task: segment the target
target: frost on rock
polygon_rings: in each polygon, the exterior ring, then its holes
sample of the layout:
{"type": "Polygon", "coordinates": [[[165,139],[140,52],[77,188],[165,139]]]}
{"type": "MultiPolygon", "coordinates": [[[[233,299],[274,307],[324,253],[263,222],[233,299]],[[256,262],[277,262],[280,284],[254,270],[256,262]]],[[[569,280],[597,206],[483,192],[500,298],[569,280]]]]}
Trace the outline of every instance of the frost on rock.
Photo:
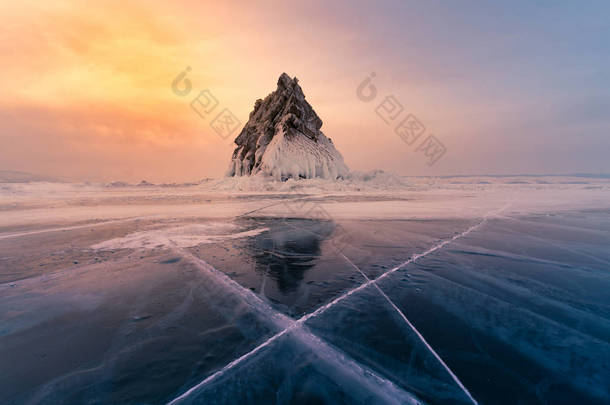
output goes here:
{"type": "Polygon", "coordinates": [[[306,100],[297,78],[291,79],[285,72],[278,79],[277,89],[262,100],[257,100],[246,124],[235,141],[237,145],[227,174],[229,176],[243,176],[261,173],[272,176],[279,180],[306,178],[317,178],[335,179],[345,177],[349,171],[341,155],[334,146],[330,138],[326,137],[320,130],[322,122],[311,106],[306,100]]]}

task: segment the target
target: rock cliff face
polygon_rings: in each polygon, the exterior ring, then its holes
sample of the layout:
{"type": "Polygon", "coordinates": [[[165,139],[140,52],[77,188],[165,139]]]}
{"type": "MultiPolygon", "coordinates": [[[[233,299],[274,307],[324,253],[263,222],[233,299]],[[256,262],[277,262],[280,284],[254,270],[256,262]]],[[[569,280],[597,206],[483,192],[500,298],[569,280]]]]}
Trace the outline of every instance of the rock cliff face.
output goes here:
{"type": "Polygon", "coordinates": [[[279,180],[321,177],[321,178],[336,179],[345,176],[349,171],[341,155],[334,146],[331,140],[320,131],[323,122],[306,100],[297,78],[292,79],[285,72],[278,78],[277,89],[262,100],[257,100],[246,124],[235,140],[237,146],[233,154],[227,176],[243,176],[261,173],[273,176],[279,180]]]}

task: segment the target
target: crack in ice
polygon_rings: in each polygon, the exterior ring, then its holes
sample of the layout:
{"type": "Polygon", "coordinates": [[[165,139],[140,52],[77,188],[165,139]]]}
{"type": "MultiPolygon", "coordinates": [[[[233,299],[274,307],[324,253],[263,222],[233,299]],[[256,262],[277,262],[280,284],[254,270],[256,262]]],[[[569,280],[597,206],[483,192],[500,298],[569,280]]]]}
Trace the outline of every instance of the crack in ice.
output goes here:
{"type": "Polygon", "coordinates": [[[312,312],[302,317],[298,321],[306,321],[311,318],[317,316],[346,298],[363,289],[383,279],[407,265],[416,261],[422,257],[426,256],[440,249],[450,243],[470,233],[485,223],[491,214],[486,214],[480,222],[470,227],[466,230],[448,239],[441,242],[422,253],[416,254],[406,261],[383,273],[375,279],[366,282],[336,298],[312,312]]]}
{"type": "Polygon", "coordinates": [[[173,249],[176,253],[188,259],[199,268],[216,276],[218,281],[238,294],[249,304],[259,312],[270,318],[278,326],[283,329],[250,351],[232,361],[180,395],[167,404],[172,405],[180,402],[213,380],[221,376],[226,372],[254,355],[281,337],[292,331],[301,333],[294,337],[302,344],[319,354],[323,352],[326,356],[320,358],[331,364],[338,364],[342,366],[344,371],[349,377],[357,379],[370,390],[382,388],[377,394],[385,397],[388,403],[394,403],[399,404],[408,402],[414,404],[420,403],[412,394],[395,385],[392,381],[386,379],[326,343],[306,328],[303,324],[304,320],[294,320],[281,313],[270,306],[257,295],[250,290],[245,288],[222,272],[188,251],[172,243],[173,249]],[[397,397],[401,397],[402,401],[396,402],[397,397]],[[369,381],[372,377],[374,384],[369,381]]]}
{"type": "Polygon", "coordinates": [[[139,220],[146,219],[154,218],[156,216],[142,216],[138,217],[131,217],[119,219],[109,220],[102,221],[84,224],[76,225],[64,227],[59,227],[40,229],[35,230],[11,233],[0,234],[0,240],[19,237],[45,233],[68,231],[112,224],[124,222],[135,221],[139,220]]]}
{"type": "Polygon", "coordinates": [[[278,202],[266,205],[262,207],[254,209],[255,210],[248,211],[235,217],[237,218],[246,217],[253,213],[272,207],[279,205],[286,204],[291,202],[295,202],[304,200],[324,198],[325,194],[317,195],[312,195],[304,194],[294,198],[284,199],[278,202]]]}
{"type": "MultiPolygon", "coordinates": [[[[459,379],[447,365],[421,334],[403,313],[387,295],[376,283],[371,283],[382,296],[392,307],[396,311],[409,327],[418,337],[426,347],[440,363],[459,387],[475,405],[478,405],[478,403],[459,379]]],[[[369,282],[372,280],[357,266],[346,256],[341,252],[338,253],[353,267],[369,282]]]]}
{"type": "MultiPolygon", "coordinates": [[[[383,279],[407,265],[442,248],[452,242],[467,235],[484,224],[491,215],[496,215],[505,209],[508,205],[493,213],[489,211],[477,224],[473,225],[464,231],[450,238],[439,243],[427,250],[421,253],[413,255],[409,259],[395,267],[383,273],[377,278],[372,280],[367,278],[366,282],[348,291],[312,312],[303,316],[297,320],[290,323],[291,324],[253,349],[229,363],[225,366],[168,403],[168,405],[172,405],[177,403],[186,398],[194,392],[258,352],[282,336],[291,331],[296,329],[310,319],[316,317],[345,299],[371,285],[376,285],[378,281],[383,279]]],[[[241,290],[246,291],[259,299],[263,305],[267,305],[257,295],[242,287],[223,273],[217,270],[202,260],[187,252],[187,254],[196,260],[204,263],[210,268],[220,273],[232,283],[237,284],[241,290]]],[[[459,385],[473,402],[477,403],[466,389],[433,350],[427,345],[438,360],[443,364],[459,385]]],[[[390,301],[390,302],[397,311],[401,314],[408,324],[412,326],[402,312],[390,301]]],[[[275,316],[282,315],[278,313],[273,309],[269,307],[275,316]]],[[[420,333],[416,332],[421,338],[423,342],[427,344],[420,333]]],[[[314,338],[316,336],[310,333],[314,338]]],[[[371,375],[380,378],[374,374],[371,375]]],[[[387,382],[393,385],[390,381],[387,382]]]]}

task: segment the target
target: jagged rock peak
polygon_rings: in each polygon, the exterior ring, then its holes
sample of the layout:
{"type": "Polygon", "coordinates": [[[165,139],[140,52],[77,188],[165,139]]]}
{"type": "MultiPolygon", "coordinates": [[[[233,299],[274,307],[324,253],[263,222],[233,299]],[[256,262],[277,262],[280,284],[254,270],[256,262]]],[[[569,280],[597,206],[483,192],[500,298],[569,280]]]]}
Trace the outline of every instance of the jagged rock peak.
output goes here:
{"type": "Polygon", "coordinates": [[[331,140],[324,135],[320,129],[323,123],[311,106],[307,101],[296,77],[292,78],[283,72],[278,79],[276,90],[263,99],[257,100],[247,122],[235,141],[236,146],[227,175],[232,176],[241,176],[262,173],[284,180],[288,178],[310,178],[314,177],[333,178],[343,177],[349,171],[341,155],[335,148],[331,140]]]}

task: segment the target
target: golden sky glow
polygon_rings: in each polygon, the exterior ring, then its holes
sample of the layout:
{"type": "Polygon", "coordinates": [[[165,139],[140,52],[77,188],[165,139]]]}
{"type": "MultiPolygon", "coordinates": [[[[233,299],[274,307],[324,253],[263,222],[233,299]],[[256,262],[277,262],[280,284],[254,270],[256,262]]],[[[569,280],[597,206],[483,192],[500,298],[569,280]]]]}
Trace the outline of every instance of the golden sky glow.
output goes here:
{"type": "MultiPolygon", "coordinates": [[[[367,2],[331,2],[306,4],[286,2],[149,2],[125,1],[39,1],[1,2],[3,26],[0,36],[0,55],[3,71],[0,81],[3,94],[0,103],[0,169],[29,171],[77,179],[114,180],[186,181],[222,175],[227,165],[233,148],[232,139],[222,140],[188,105],[200,90],[208,89],[244,123],[255,101],[274,90],[277,77],[284,71],[299,78],[307,98],[324,122],[323,131],[334,140],[350,168],[362,170],[381,168],[405,174],[434,174],[488,172],[559,171],[569,155],[566,150],[541,162],[538,150],[553,141],[551,133],[569,136],[570,131],[593,133],[590,143],[597,151],[608,122],[590,121],[547,126],[570,107],[574,93],[563,77],[541,74],[527,50],[504,60],[492,57],[514,51],[511,41],[520,42],[508,24],[504,33],[501,23],[483,36],[476,31],[477,25],[441,7],[406,9],[403,2],[389,2],[377,6],[367,2]],[[443,140],[449,151],[442,164],[430,168],[374,114],[376,102],[391,93],[424,123],[428,131],[443,140]],[[365,104],[354,95],[357,85],[374,70],[380,97],[374,104],[365,104]],[[194,87],[189,97],[178,97],[171,90],[170,83],[187,66],[193,67],[188,76],[194,87]]],[[[556,74],[583,80],[597,72],[569,66],[556,74]]],[[[581,170],[575,161],[572,171],[603,171],[608,168],[594,155],[581,170]]],[[[577,96],[583,105],[606,95],[584,93],[577,96]]],[[[545,48],[544,35],[532,32],[534,45],[545,48]]]]}

